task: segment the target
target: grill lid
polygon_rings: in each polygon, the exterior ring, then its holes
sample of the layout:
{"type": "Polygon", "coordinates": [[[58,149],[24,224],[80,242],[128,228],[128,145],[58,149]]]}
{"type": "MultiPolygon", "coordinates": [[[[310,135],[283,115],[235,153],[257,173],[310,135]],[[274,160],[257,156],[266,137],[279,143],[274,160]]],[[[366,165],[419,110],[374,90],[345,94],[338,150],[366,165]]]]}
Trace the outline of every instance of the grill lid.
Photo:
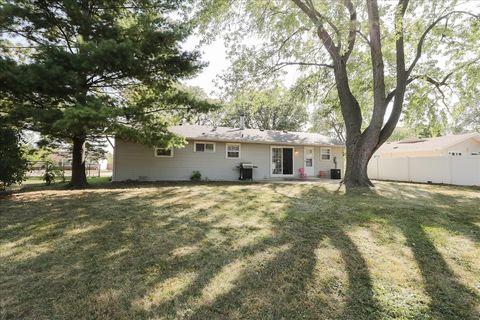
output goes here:
{"type": "Polygon", "coordinates": [[[243,162],[239,165],[243,168],[252,168],[254,167],[253,163],[247,162],[243,162]]]}

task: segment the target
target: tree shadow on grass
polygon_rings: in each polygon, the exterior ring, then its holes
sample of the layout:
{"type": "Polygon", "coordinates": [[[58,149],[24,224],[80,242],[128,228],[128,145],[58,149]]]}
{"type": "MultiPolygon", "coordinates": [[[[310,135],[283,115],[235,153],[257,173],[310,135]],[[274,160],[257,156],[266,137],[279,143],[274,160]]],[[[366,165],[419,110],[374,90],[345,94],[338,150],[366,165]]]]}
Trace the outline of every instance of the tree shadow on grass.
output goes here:
{"type": "Polygon", "coordinates": [[[401,229],[406,237],[408,244],[412,250],[421,273],[425,284],[425,288],[431,300],[429,306],[433,316],[437,319],[472,319],[476,316],[480,315],[475,309],[475,304],[479,302],[478,296],[475,298],[476,293],[460,282],[447,263],[423,229],[421,225],[415,221],[403,220],[397,222],[397,226],[401,229]]]}
{"type": "MultiPolygon", "coordinates": [[[[208,301],[195,310],[188,319],[228,318],[269,319],[375,319],[380,318],[381,308],[373,295],[372,282],[366,262],[355,244],[339,224],[332,219],[325,209],[319,210],[305,207],[305,198],[314,201],[311,194],[302,194],[297,197],[280,193],[281,186],[271,185],[272,190],[287,199],[286,216],[281,220],[274,220],[275,235],[258,245],[263,250],[285,249],[275,253],[273,259],[253,264],[243,270],[235,280],[235,285],[215,297],[214,301],[208,301]],[[349,284],[347,289],[337,287],[341,280],[334,277],[323,283],[314,280],[318,275],[317,265],[331,263],[318,257],[316,252],[320,243],[329,240],[335,251],[339,252],[349,284]],[[329,290],[332,295],[340,294],[346,296],[340,307],[328,300],[329,290]],[[325,287],[331,284],[331,288],[325,287]]],[[[259,252],[258,248],[253,248],[254,252],[259,252]]],[[[314,191],[314,197],[320,194],[314,191]]]]}
{"type": "MultiPolygon", "coordinates": [[[[401,230],[420,270],[426,292],[430,298],[429,308],[430,316],[436,319],[480,319],[480,294],[459,279],[438,249],[435,243],[425,229],[432,228],[454,236],[459,236],[469,239],[478,245],[480,241],[480,210],[477,210],[479,198],[475,193],[473,197],[459,194],[449,194],[451,187],[445,186],[437,192],[416,191],[414,186],[408,185],[408,189],[414,195],[415,201],[411,202],[409,207],[400,208],[395,211],[394,202],[390,203],[390,207],[385,210],[372,209],[376,216],[387,219],[390,224],[401,230]],[[418,206],[418,210],[413,209],[418,206]]],[[[379,199],[390,202],[394,199],[399,199],[394,194],[388,193],[379,199]]],[[[464,190],[472,193],[476,192],[476,188],[463,188],[464,190]]],[[[450,252],[451,256],[456,256],[456,252],[450,252]]],[[[429,190],[426,185],[422,189],[429,190]]],[[[396,189],[402,193],[406,191],[396,189]]]]}
{"type": "MultiPolygon", "coordinates": [[[[366,226],[381,218],[405,235],[425,283],[425,291],[431,299],[427,316],[446,319],[474,319],[478,313],[475,309],[475,294],[461,284],[422,227],[428,223],[467,234],[477,222],[473,213],[464,219],[453,221],[456,215],[438,217],[428,212],[414,212],[415,203],[406,203],[404,208],[397,208],[398,202],[374,195],[370,198],[351,197],[333,193],[320,187],[303,186],[298,193],[291,192],[295,187],[280,185],[248,185],[228,184],[185,187],[167,183],[165,186],[88,192],[72,203],[70,194],[6,206],[20,215],[7,215],[0,239],[11,242],[34,236],[24,241],[29,245],[53,244],[46,250],[25,258],[15,253],[0,265],[6,281],[1,284],[3,304],[12,318],[99,318],[224,319],[228,318],[273,319],[372,319],[395,318],[378,300],[369,266],[357,242],[349,235],[352,228],[366,226]],[[67,234],[78,227],[83,231],[72,236],[67,234]],[[34,215],[23,210],[39,209],[34,215]]],[[[442,210],[455,199],[439,199],[442,210]]]]}

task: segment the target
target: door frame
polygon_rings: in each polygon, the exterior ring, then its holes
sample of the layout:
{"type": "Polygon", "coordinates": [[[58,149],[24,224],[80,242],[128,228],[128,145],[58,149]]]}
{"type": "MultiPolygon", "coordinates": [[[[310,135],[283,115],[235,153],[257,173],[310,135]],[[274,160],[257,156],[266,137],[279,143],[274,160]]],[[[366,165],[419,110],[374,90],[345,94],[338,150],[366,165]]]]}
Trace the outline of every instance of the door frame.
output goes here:
{"type": "Polygon", "coordinates": [[[314,147],[304,146],[304,166],[305,174],[308,176],[315,176],[315,149],[314,147]],[[310,172],[307,172],[306,159],[307,159],[306,155],[307,155],[306,151],[307,149],[311,149],[312,151],[311,156],[312,154],[312,166],[308,168],[312,169],[311,170],[311,174],[310,172]]]}
{"type": "MultiPolygon", "coordinates": [[[[270,148],[270,156],[269,160],[270,166],[270,177],[293,177],[295,174],[295,147],[293,146],[272,145],[271,145],[270,148]],[[273,168],[272,164],[273,164],[272,160],[273,152],[273,148],[279,148],[286,149],[284,148],[292,149],[292,174],[273,174],[273,168]]],[[[282,152],[282,163],[283,161],[283,150],[282,152]]]]}

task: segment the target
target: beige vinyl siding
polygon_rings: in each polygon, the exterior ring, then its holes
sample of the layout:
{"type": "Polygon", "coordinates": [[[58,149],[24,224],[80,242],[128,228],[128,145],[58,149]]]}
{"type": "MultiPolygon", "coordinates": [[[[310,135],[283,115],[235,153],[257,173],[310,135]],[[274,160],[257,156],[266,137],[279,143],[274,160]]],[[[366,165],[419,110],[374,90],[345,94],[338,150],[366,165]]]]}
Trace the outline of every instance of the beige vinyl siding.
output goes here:
{"type": "Polygon", "coordinates": [[[462,156],[467,156],[472,154],[470,153],[480,152],[480,143],[472,138],[456,144],[447,148],[438,149],[434,150],[410,150],[390,152],[383,152],[375,155],[384,158],[392,158],[415,157],[428,157],[445,156],[449,154],[449,152],[458,152],[462,153],[462,156]]]}
{"type": "MultiPolygon", "coordinates": [[[[189,180],[193,170],[198,170],[202,175],[202,179],[225,181],[238,180],[239,175],[237,166],[243,161],[252,163],[258,167],[253,170],[253,180],[271,179],[270,173],[271,157],[271,147],[276,145],[264,144],[241,143],[240,159],[226,159],[226,142],[215,142],[215,153],[194,152],[194,141],[189,141],[185,147],[174,149],[174,157],[154,157],[154,148],[117,139],[115,150],[115,168],[114,181],[136,180],[157,181],[189,180]]],[[[294,177],[299,175],[298,169],[304,165],[303,154],[303,146],[294,146],[294,177]]],[[[320,167],[328,170],[333,168],[333,160],[328,163],[320,161],[320,148],[315,146],[315,172],[317,176],[320,167]]],[[[332,155],[344,153],[342,147],[332,147],[332,155]]],[[[340,155],[338,159],[339,168],[342,168],[343,160],[340,155]]]]}
{"type": "Polygon", "coordinates": [[[343,147],[331,147],[331,155],[330,160],[321,160],[321,147],[315,147],[315,159],[314,163],[315,175],[318,176],[320,171],[327,171],[327,177],[330,177],[330,169],[334,169],[335,165],[333,160],[335,156],[337,159],[337,169],[341,169],[341,176],[344,177],[344,171],[343,166],[344,162],[343,153],[343,147]]]}
{"type": "Polygon", "coordinates": [[[460,143],[455,145],[448,148],[448,150],[445,150],[445,155],[447,155],[449,151],[454,152],[458,152],[462,153],[463,156],[471,155],[473,153],[480,153],[480,142],[472,138],[460,143]]]}

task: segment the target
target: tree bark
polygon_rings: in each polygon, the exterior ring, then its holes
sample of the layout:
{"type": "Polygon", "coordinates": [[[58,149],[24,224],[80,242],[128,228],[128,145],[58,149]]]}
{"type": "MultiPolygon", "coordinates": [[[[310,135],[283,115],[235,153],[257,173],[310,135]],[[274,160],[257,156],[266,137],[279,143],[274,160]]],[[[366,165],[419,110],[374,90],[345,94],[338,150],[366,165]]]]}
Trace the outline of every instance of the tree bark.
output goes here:
{"type": "Polygon", "coordinates": [[[87,182],[85,170],[85,136],[75,136],[73,139],[72,164],[72,178],[70,184],[69,182],[69,187],[76,189],[82,189],[87,187],[87,182]]]}
{"type": "Polygon", "coordinates": [[[346,149],[346,169],[343,181],[347,192],[350,192],[356,190],[369,188],[374,186],[368,177],[367,170],[368,163],[376,149],[377,141],[374,139],[370,139],[366,140],[361,138],[355,143],[347,140],[346,149]]]}

